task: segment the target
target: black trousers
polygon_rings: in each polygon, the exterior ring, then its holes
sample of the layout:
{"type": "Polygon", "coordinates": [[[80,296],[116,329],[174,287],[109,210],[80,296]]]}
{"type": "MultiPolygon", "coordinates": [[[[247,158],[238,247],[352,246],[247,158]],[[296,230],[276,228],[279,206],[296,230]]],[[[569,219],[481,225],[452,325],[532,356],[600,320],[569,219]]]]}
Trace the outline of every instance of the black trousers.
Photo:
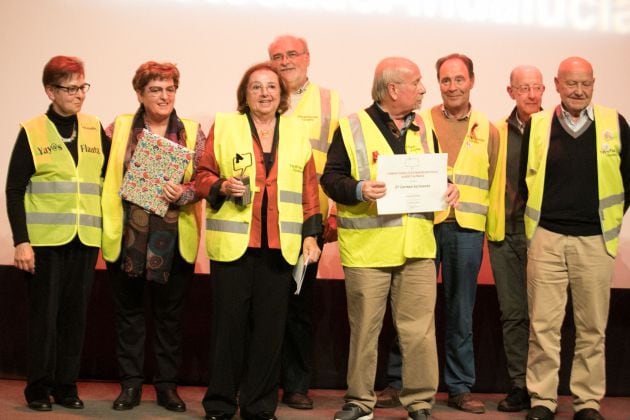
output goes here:
{"type": "Polygon", "coordinates": [[[27,401],[46,399],[52,394],[58,398],[77,396],[76,382],[79,372],[86,320],[86,310],[94,278],[94,270],[98,254],[98,248],[85,246],[77,238],[64,246],[34,247],[36,269],[34,274],[28,276],[29,312],[29,322],[28,326],[29,346],[27,384],[24,392],[27,401]]]}
{"type": "Polygon", "coordinates": [[[189,289],[195,266],[183,260],[176,251],[168,283],[162,284],[148,281],[143,277],[130,277],[121,270],[119,261],[107,264],[108,271],[112,286],[116,309],[117,357],[121,386],[126,387],[140,387],[144,381],[145,342],[146,336],[145,299],[149,298],[155,330],[155,338],[153,345],[157,365],[153,380],[156,390],[163,390],[176,387],[182,352],[182,317],[185,297],[189,289]]]}
{"type": "Polygon", "coordinates": [[[203,400],[203,406],[207,413],[215,411],[233,415],[239,405],[241,418],[264,412],[274,413],[277,406],[277,397],[281,363],[281,356],[292,267],[284,259],[279,250],[249,248],[243,257],[230,263],[211,261],[212,300],[213,312],[209,370],[209,385],[203,400]]]}
{"type": "Polygon", "coordinates": [[[295,295],[296,286],[295,281],[291,283],[285,334],[283,346],[281,383],[285,393],[299,393],[306,394],[310,386],[312,371],[313,327],[313,296],[318,267],[318,263],[310,265],[307,269],[300,293],[295,295]]]}

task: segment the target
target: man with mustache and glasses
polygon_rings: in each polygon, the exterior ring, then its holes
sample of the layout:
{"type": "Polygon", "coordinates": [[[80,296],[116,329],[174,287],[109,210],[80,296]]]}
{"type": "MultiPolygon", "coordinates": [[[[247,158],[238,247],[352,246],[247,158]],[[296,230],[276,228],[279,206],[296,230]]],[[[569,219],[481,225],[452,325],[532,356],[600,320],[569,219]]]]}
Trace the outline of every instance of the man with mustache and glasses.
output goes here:
{"type": "Polygon", "coordinates": [[[561,62],[554,82],[561,101],[555,109],[534,114],[525,128],[523,154],[526,164],[521,165],[521,191],[526,200],[525,227],[528,242],[527,287],[530,324],[530,333],[526,380],[532,407],[526,419],[552,420],[557,407],[558,372],[560,365],[560,334],[569,290],[571,294],[576,334],[570,387],[573,398],[574,420],[595,420],[604,418],[599,412],[600,402],[605,393],[605,332],[608,318],[611,283],[623,215],[630,202],[630,130],[626,121],[617,111],[591,102],[595,82],[592,65],[582,57],[569,57],[561,62]]]}
{"type": "MultiPolygon", "coordinates": [[[[341,104],[338,93],[320,86],[310,81],[307,73],[310,62],[310,55],[306,40],[292,35],[283,35],[276,38],[267,48],[272,66],[278,70],[290,93],[289,108],[286,113],[302,121],[308,129],[317,175],[321,177],[326,161],[326,154],[334,132],[338,125],[341,104]]],[[[290,407],[298,409],[313,409],[313,401],[307,394],[310,386],[312,367],[313,328],[312,323],[314,285],[318,269],[318,262],[310,262],[299,294],[290,294],[282,360],[282,379],[283,393],[282,402],[290,407]]],[[[324,241],[329,242],[336,240],[336,225],[334,221],[334,206],[329,210],[329,200],[320,186],[319,191],[319,204],[324,223],[324,235],[318,238],[318,243],[321,249],[324,241]]]]}

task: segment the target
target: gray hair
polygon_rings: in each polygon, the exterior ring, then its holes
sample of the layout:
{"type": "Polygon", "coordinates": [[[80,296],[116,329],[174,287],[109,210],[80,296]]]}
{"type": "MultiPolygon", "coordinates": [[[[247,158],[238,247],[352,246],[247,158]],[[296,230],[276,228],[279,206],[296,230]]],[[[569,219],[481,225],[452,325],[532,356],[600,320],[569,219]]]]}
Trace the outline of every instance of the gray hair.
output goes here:
{"type": "Polygon", "coordinates": [[[380,103],[385,99],[388,91],[388,84],[392,83],[401,82],[403,74],[410,71],[410,66],[416,67],[415,63],[414,63],[408,59],[400,57],[387,57],[379,62],[375,70],[372,89],[372,98],[375,102],[380,103]]]}

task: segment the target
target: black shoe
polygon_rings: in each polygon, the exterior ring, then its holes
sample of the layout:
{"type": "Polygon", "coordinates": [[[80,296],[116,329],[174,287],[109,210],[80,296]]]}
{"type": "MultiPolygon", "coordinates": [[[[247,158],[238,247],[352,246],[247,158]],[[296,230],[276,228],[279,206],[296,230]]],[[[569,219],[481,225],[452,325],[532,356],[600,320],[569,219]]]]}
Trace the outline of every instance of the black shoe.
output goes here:
{"type": "Polygon", "coordinates": [[[29,401],[28,403],[28,407],[33,410],[38,411],[51,411],[52,409],[52,405],[49,399],[40,399],[42,400],[37,400],[29,401]]]}
{"type": "Polygon", "coordinates": [[[526,409],[530,408],[530,397],[526,389],[520,388],[513,388],[504,399],[499,402],[497,408],[499,411],[506,412],[517,412],[526,409]]]}
{"type": "Polygon", "coordinates": [[[347,403],[342,406],[342,410],[336,412],[334,416],[334,420],[369,420],[373,419],[373,412],[371,411],[365,410],[353,403],[347,403]]]}
{"type": "Polygon", "coordinates": [[[303,393],[293,392],[284,392],[282,399],[282,402],[288,406],[295,409],[313,409],[313,400],[303,393]]]}
{"type": "Polygon", "coordinates": [[[266,412],[262,412],[255,414],[250,414],[242,413],[242,411],[240,415],[243,420],[277,420],[277,417],[272,413],[266,412]]]}
{"type": "Polygon", "coordinates": [[[78,398],[78,396],[73,396],[69,397],[54,397],[54,402],[66,408],[73,409],[83,409],[84,405],[83,401],[78,398]]]}
{"type": "Polygon", "coordinates": [[[526,420],[554,420],[554,413],[550,409],[544,406],[538,405],[533,407],[532,407],[526,417],[526,420]]]}
{"type": "Polygon", "coordinates": [[[173,388],[160,391],[156,391],[158,405],[162,406],[168,410],[176,412],[186,412],[186,405],[182,399],[179,396],[176,389],[173,388]]]}
{"type": "Polygon", "coordinates": [[[205,415],[205,419],[208,420],[231,420],[233,416],[222,412],[216,411],[210,411],[205,415]]]}
{"type": "Polygon", "coordinates": [[[411,412],[408,413],[408,420],[429,420],[431,417],[431,413],[429,409],[422,409],[411,412]]]}
{"type": "Polygon", "coordinates": [[[598,410],[591,408],[586,408],[580,410],[575,413],[573,419],[576,420],[604,420],[604,418],[600,413],[598,410]]]}
{"type": "Polygon", "coordinates": [[[119,395],[113,403],[113,410],[130,410],[139,405],[141,400],[142,388],[140,387],[127,387],[122,389],[119,395]]]}

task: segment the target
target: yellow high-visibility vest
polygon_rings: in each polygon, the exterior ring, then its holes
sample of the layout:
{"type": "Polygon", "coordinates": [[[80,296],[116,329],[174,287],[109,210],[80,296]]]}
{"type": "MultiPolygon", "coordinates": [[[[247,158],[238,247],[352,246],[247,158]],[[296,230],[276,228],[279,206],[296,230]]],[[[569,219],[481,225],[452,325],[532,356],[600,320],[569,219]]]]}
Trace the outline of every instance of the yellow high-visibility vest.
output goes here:
{"type": "MultiPolygon", "coordinates": [[[[120,256],[123,231],[123,209],[122,200],[119,194],[123,179],[124,160],[133,120],[133,114],[125,114],[117,117],[115,121],[109,161],[104,184],[102,205],[103,209],[103,239],[102,248],[103,258],[110,263],[116,261],[120,256]]],[[[178,242],[180,254],[185,261],[191,264],[195,262],[198,250],[201,213],[201,201],[180,207],[178,221],[178,242]]],[[[186,134],[186,147],[191,150],[195,150],[199,124],[192,120],[180,118],[184,126],[186,134]]],[[[193,164],[191,160],[185,171],[183,182],[189,182],[193,174],[193,164]]]]}
{"type": "MultiPolygon", "coordinates": [[[[599,214],[602,233],[608,254],[616,257],[624,207],[624,188],[620,170],[620,161],[621,145],[618,115],[616,110],[595,104],[594,109],[595,122],[598,181],[599,214]]],[[[544,184],[551,127],[554,111],[543,111],[532,115],[526,181],[528,189],[528,199],[525,211],[525,226],[527,239],[531,240],[538,225],[544,192],[544,184]]]]}
{"type": "MultiPolygon", "coordinates": [[[[309,134],[316,171],[319,178],[323,172],[325,166],[328,148],[332,140],[333,135],[338,125],[340,106],[340,101],[338,93],[336,91],[323,88],[313,83],[309,83],[302,97],[291,115],[304,122],[308,126],[309,134]]],[[[320,184],[319,189],[319,196],[320,212],[325,220],[328,213],[328,198],[324,192],[320,184]]]]}
{"type": "Polygon", "coordinates": [[[76,165],[55,126],[46,115],[38,116],[22,124],[27,136],[35,167],[35,172],[28,185],[24,199],[27,227],[30,243],[34,246],[56,246],[68,243],[78,234],[80,241],[87,246],[100,247],[102,225],[100,199],[102,184],[101,170],[105,161],[101,141],[101,124],[95,116],[77,113],[78,127],[77,147],[78,161],[76,165]]]}
{"type": "Polygon", "coordinates": [[[493,241],[502,241],[505,237],[505,194],[507,175],[507,159],[508,127],[507,117],[495,123],[499,133],[499,148],[497,162],[493,180],[490,186],[489,199],[489,205],[486,224],[486,235],[488,240],[493,241]]]}
{"type": "MultiPolygon", "coordinates": [[[[342,265],[349,267],[390,267],[403,265],[407,258],[435,258],[436,246],[433,230],[433,212],[396,215],[378,215],[376,204],[368,202],[361,202],[353,205],[345,205],[338,203],[337,225],[342,265]]],[[[340,120],[340,126],[346,150],[350,159],[352,177],[357,180],[377,180],[377,167],[375,158],[379,155],[390,155],[394,154],[387,141],[367,112],[361,111],[340,120]]],[[[418,115],[414,121],[421,129],[417,131],[406,130],[406,154],[434,153],[433,142],[428,142],[426,133],[430,131],[418,115]]]]}
{"type": "MultiPolygon", "coordinates": [[[[472,109],[469,119],[468,130],[459,152],[454,166],[447,169],[450,180],[459,188],[459,206],[455,210],[455,217],[458,224],[462,227],[484,232],[486,228],[486,217],[488,212],[490,183],[488,174],[489,164],[488,147],[490,122],[484,114],[472,109]]],[[[450,212],[450,207],[444,211],[436,212],[435,223],[442,223],[448,216],[450,212]]],[[[421,112],[424,121],[433,125],[430,108],[421,112]]]]}
{"type": "MultiPolygon", "coordinates": [[[[220,169],[220,178],[250,176],[252,196],[249,205],[242,206],[229,199],[225,200],[219,210],[206,207],[206,250],[210,260],[227,262],[236,260],[246,252],[249,243],[254,196],[259,192],[255,184],[256,176],[256,166],[251,129],[246,115],[237,113],[217,113],[214,124],[214,149],[215,157],[220,169]],[[234,162],[238,154],[251,164],[241,166],[234,162]]],[[[279,124],[279,142],[277,148],[278,177],[277,177],[279,225],[281,252],[285,260],[292,265],[297,262],[302,243],[303,206],[302,202],[303,171],[311,156],[311,148],[304,125],[295,118],[281,116],[279,124]]]]}

